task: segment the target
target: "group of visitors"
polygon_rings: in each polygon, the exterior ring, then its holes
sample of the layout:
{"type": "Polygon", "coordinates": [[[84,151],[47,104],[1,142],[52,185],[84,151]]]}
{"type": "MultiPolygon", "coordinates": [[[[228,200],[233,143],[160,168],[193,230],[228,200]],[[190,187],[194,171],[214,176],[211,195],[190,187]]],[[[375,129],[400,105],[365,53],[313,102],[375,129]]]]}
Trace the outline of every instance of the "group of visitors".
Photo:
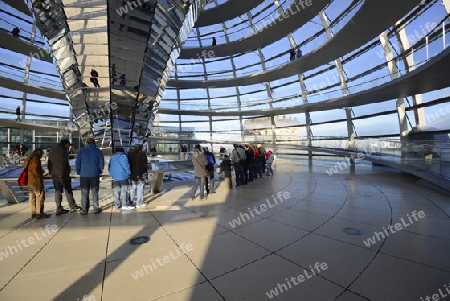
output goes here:
{"type": "Polygon", "coordinates": [[[274,172],[272,168],[274,157],[272,150],[267,151],[261,144],[258,144],[256,148],[250,143],[244,146],[236,144],[233,144],[233,149],[230,162],[234,167],[236,179],[236,186],[245,185],[257,178],[258,174],[261,178],[263,173],[267,176],[273,176],[274,172]]]}
{"type": "MultiPolygon", "coordinates": [[[[223,172],[227,187],[232,188],[231,172],[234,167],[236,182],[235,186],[246,185],[251,182],[259,176],[262,177],[263,172],[267,176],[273,176],[274,172],[272,168],[272,164],[275,156],[271,150],[268,151],[259,144],[255,147],[249,143],[244,146],[233,143],[233,150],[230,156],[225,153],[225,148],[221,146],[220,150],[222,161],[220,164],[220,172],[223,172]]],[[[196,145],[192,153],[192,159],[194,166],[194,171],[195,181],[191,191],[191,200],[195,199],[198,185],[200,188],[200,200],[203,201],[207,199],[209,192],[215,193],[215,187],[214,174],[216,161],[214,156],[206,147],[202,149],[200,145],[196,145]],[[211,181],[208,186],[208,179],[211,181]]]]}
{"type": "MultiPolygon", "coordinates": [[[[93,138],[88,138],[85,143],[85,147],[80,150],[75,161],[76,172],[80,177],[81,199],[81,206],[77,205],[73,197],[73,191],[71,183],[69,159],[69,151],[71,144],[69,140],[64,139],[53,149],[48,154],[48,167],[55,189],[56,215],[79,211],[81,215],[87,215],[90,207],[90,193],[92,197],[94,215],[102,212],[98,197],[100,178],[104,168],[104,157],[102,151],[97,148],[93,138]],[[64,191],[70,208],[65,210],[62,204],[62,195],[64,191]]],[[[147,155],[142,149],[142,145],[136,144],[126,155],[123,147],[116,147],[108,165],[108,171],[113,179],[114,189],[114,209],[123,211],[144,208],[143,195],[147,174],[147,155]],[[131,189],[127,188],[131,179],[131,189]]],[[[231,172],[234,167],[236,178],[235,186],[246,185],[264,174],[272,177],[274,173],[272,166],[274,156],[271,150],[267,151],[259,144],[255,147],[250,143],[243,146],[234,143],[231,157],[224,152],[225,148],[220,149],[223,159],[220,165],[220,171],[224,173],[225,179],[228,187],[232,188],[231,172]]],[[[195,181],[191,191],[191,200],[195,199],[198,185],[200,187],[200,201],[206,200],[209,193],[216,193],[215,172],[216,160],[213,153],[197,144],[192,153],[195,181]]],[[[43,183],[44,171],[41,164],[43,152],[42,148],[37,148],[24,160],[24,165],[28,170],[29,178],[28,185],[30,206],[33,218],[47,218],[51,215],[44,212],[45,189],[43,183]]]]}
{"type": "Polygon", "coordinates": [[[14,157],[15,156],[25,156],[27,151],[28,151],[28,147],[26,146],[22,143],[17,143],[12,153],[14,157]]]}
{"type": "Polygon", "coordinates": [[[215,178],[214,173],[216,161],[214,154],[209,151],[207,147],[203,147],[203,153],[201,147],[198,143],[194,148],[192,155],[192,160],[194,167],[194,171],[195,181],[191,191],[191,200],[194,200],[196,195],[197,187],[200,186],[200,201],[206,200],[209,192],[215,193],[215,178]],[[210,183],[207,181],[210,180],[210,183]]]}
{"type": "MultiPolygon", "coordinates": [[[[97,148],[93,138],[88,138],[85,143],[85,147],[80,150],[75,161],[76,172],[80,177],[81,199],[81,206],[77,205],[74,199],[70,173],[71,169],[69,163],[69,151],[71,144],[69,140],[64,139],[53,149],[48,153],[48,167],[53,183],[55,191],[56,215],[79,211],[81,215],[87,215],[90,207],[90,195],[92,195],[94,214],[102,212],[99,202],[99,191],[100,177],[104,168],[104,157],[102,151],[97,148]],[[62,204],[62,195],[64,191],[70,208],[65,210],[62,204]]],[[[126,157],[122,147],[117,147],[109,163],[108,170],[113,178],[114,188],[114,201],[115,209],[130,210],[136,209],[133,205],[136,197],[136,208],[144,207],[143,202],[143,195],[147,169],[147,157],[140,144],[136,144],[126,157]],[[128,182],[131,178],[131,187],[128,199],[128,182]]],[[[28,186],[30,207],[33,219],[47,218],[52,216],[44,212],[45,189],[43,184],[44,172],[41,162],[43,152],[42,148],[37,148],[24,160],[24,166],[28,172],[28,186]]]]}
{"type": "Polygon", "coordinates": [[[302,57],[302,52],[300,48],[300,46],[298,46],[294,49],[295,48],[291,48],[289,51],[290,55],[290,60],[291,62],[294,61],[294,60],[302,57]]]}
{"type": "MultiPolygon", "coordinates": [[[[82,209],[76,203],[73,197],[73,192],[71,184],[69,158],[68,160],[69,152],[68,151],[71,145],[69,140],[63,139],[48,155],[48,164],[49,174],[51,175],[55,190],[56,215],[64,214],[70,211],[75,212],[82,209]],[[62,205],[62,194],[64,191],[71,210],[64,209],[62,205]]],[[[36,148],[24,161],[24,166],[28,172],[28,182],[29,200],[32,217],[38,219],[51,217],[51,214],[45,213],[44,209],[45,191],[43,181],[44,175],[44,171],[41,163],[41,159],[44,153],[41,148],[36,148]]]]}

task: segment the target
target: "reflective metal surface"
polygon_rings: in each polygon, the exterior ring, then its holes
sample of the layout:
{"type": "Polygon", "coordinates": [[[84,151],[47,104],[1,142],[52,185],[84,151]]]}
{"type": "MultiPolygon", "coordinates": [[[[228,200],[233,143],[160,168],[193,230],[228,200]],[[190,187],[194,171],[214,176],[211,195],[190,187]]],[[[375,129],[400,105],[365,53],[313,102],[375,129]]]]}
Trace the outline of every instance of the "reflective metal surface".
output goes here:
{"type": "Polygon", "coordinates": [[[199,13],[206,4],[205,0],[187,1],[171,1],[139,0],[135,1],[105,0],[94,1],[64,0],[35,0],[31,3],[34,14],[39,21],[38,27],[47,38],[65,89],[68,95],[76,123],[84,137],[95,135],[100,147],[108,147],[118,143],[126,145],[138,142],[142,143],[146,136],[150,134],[152,121],[176,59],[179,55],[181,46],[194,25],[199,13]]]}

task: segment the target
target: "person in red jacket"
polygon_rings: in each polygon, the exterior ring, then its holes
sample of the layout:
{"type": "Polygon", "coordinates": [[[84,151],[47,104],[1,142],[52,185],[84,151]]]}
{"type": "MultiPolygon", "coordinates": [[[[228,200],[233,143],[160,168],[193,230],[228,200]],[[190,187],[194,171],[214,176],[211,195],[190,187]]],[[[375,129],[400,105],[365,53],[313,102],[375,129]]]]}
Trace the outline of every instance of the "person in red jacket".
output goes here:
{"type": "Polygon", "coordinates": [[[272,164],[274,160],[274,156],[272,151],[270,149],[266,154],[266,159],[267,167],[266,176],[270,176],[271,174],[273,177],[274,172],[272,168],[272,164]]]}

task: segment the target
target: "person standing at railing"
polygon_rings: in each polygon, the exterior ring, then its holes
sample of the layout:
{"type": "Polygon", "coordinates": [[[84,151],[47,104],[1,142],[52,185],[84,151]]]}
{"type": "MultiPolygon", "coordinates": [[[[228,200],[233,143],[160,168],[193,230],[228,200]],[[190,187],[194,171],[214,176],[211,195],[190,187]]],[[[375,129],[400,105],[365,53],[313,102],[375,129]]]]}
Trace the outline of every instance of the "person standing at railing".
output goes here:
{"type": "Polygon", "coordinates": [[[44,190],[43,179],[44,171],[41,164],[41,159],[43,152],[41,148],[37,148],[24,160],[24,168],[28,167],[28,182],[29,200],[32,217],[37,219],[46,218],[50,217],[51,215],[44,212],[45,189],[44,190]]]}
{"type": "Polygon", "coordinates": [[[232,188],[231,169],[232,171],[231,162],[228,155],[226,153],[220,165],[220,171],[223,172],[224,172],[225,182],[227,186],[231,189],[232,188]]]}
{"type": "Polygon", "coordinates": [[[94,138],[87,138],[85,144],[87,145],[79,151],[75,164],[77,174],[80,175],[81,203],[82,210],[80,212],[81,215],[87,215],[90,205],[89,195],[92,191],[93,206],[95,215],[103,211],[99,204],[99,199],[98,194],[99,190],[100,178],[104,168],[104,157],[102,151],[97,148],[94,138]]]}
{"type": "Polygon", "coordinates": [[[143,203],[143,199],[145,182],[147,175],[147,170],[148,166],[146,153],[142,149],[142,144],[136,144],[133,149],[129,150],[128,157],[130,164],[131,173],[130,180],[131,178],[130,200],[130,204],[134,203],[135,195],[136,197],[136,209],[141,209],[146,206],[143,203]]]}
{"type": "Polygon", "coordinates": [[[265,148],[260,145],[262,144],[257,144],[258,153],[259,155],[258,159],[259,163],[259,171],[260,177],[262,177],[262,173],[265,173],[266,157],[266,152],[265,148]]]}
{"type": "Polygon", "coordinates": [[[206,168],[209,172],[210,186],[208,184],[208,176],[205,177],[205,187],[208,194],[211,190],[211,193],[215,193],[214,178],[214,172],[216,161],[215,156],[208,149],[208,147],[205,147],[204,150],[205,157],[208,163],[207,164],[206,168]]]}
{"type": "Polygon", "coordinates": [[[241,145],[235,144],[233,144],[234,150],[233,148],[231,160],[235,170],[236,182],[236,188],[240,185],[248,185],[245,181],[245,175],[244,170],[246,163],[246,154],[244,149],[241,145]]]}
{"type": "Polygon", "coordinates": [[[200,201],[204,201],[207,199],[204,192],[205,178],[207,174],[206,164],[208,163],[204,155],[201,151],[201,147],[198,143],[194,149],[192,153],[192,159],[194,166],[194,171],[195,181],[191,191],[191,200],[194,200],[196,194],[197,186],[200,185],[200,201]]]}
{"type": "Polygon", "coordinates": [[[181,153],[180,160],[187,160],[188,158],[188,150],[186,145],[182,145],[181,148],[181,153]]]}
{"type": "Polygon", "coordinates": [[[245,147],[246,158],[245,177],[246,182],[251,182],[253,181],[254,171],[254,158],[253,145],[251,144],[246,144],[245,147]]]}
{"type": "Polygon", "coordinates": [[[48,166],[49,174],[51,175],[55,191],[56,215],[66,214],[70,211],[63,208],[62,201],[63,197],[61,193],[65,192],[66,198],[72,213],[82,209],[76,203],[73,196],[70,174],[71,169],[69,163],[69,154],[68,152],[71,145],[70,141],[66,139],[62,139],[53,150],[48,152],[48,166]]]}
{"type": "Polygon", "coordinates": [[[299,45],[298,47],[297,45],[296,55],[296,59],[298,59],[302,57],[302,52],[299,45]]]}
{"type": "Polygon", "coordinates": [[[290,60],[291,62],[295,60],[296,56],[296,53],[294,49],[292,47],[289,51],[290,56],[290,60]]]}
{"type": "Polygon", "coordinates": [[[253,149],[254,155],[254,171],[253,169],[254,175],[254,179],[257,179],[258,172],[260,175],[261,178],[262,176],[262,175],[260,171],[259,158],[259,153],[257,148],[255,148],[253,149]]]}
{"type": "Polygon", "coordinates": [[[19,105],[16,109],[16,121],[19,121],[20,123],[21,119],[21,110],[19,105]]]}
{"type": "Polygon", "coordinates": [[[113,179],[114,189],[115,211],[122,207],[122,211],[129,210],[133,210],[136,208],[127,205],[128,195],[127,196],[128,186],[128,181],[131,174],[130,165],[127,157],[124,153],[124,149],[121,147],[116,147],[114,151],[114,155],[110,159],[108,166],[108,170],[113,179]]]}
{"type": "Polygon", "coordinates": [[[274,160],[274,155],[272,151],[270,149],[266,154],[266,159],[267,167],[266,176],[273,176],[274,172],[272,168],[272,164],[274,160]]]}

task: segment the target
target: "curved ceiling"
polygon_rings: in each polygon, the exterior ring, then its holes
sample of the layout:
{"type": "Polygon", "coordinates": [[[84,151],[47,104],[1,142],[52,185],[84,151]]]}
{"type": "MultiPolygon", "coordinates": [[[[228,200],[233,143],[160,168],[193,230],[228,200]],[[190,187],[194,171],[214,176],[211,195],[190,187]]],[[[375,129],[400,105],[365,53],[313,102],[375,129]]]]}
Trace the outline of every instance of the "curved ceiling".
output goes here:
{"type": "MultiPolygon", "coordinates": [[[[395,5],[391,5],[391,0],[367,0],[364,4],[354,18],[330,40],[314,51],[305,55],[301,58],[278,68],[247,76],[232,78],[213,80],[170,80],[167,85],[186,89],[191,88],[224,87],[250,85],[264,82],[268,82],[298,74],[315,68],[328,63],[333,60],[350,52],[366,43],[378,35],[384,30],[392,25],[419,4],[420,0],[397,0],[395,5]],[[389,6],[388,10],[384,9],[389,6]]],[[[265,30],[258,35],[265,35],[265,30]]],[[[182,49],[182,53],[186,50],[182,49]]]]}
{"type": "Polygon", "coordinates": [[[200,15],[195,24],[195,27],[201,27],[220,23],[225,22],[232,19],[237,17],[245,13],[258,6],[259,4],[264,2],[264,0],[244,0],[246,1],[238,0],[229,0],[229,1],[210,9],[203,11],[200,15]]]}
{"type": "Polygon", "coordinates": [[[159,108],[160,113],[187,115],[233,116],[272,115],[280,115],[307,112],[332,110],[347,107],[352,107],[375,103],[379,103],[390,99],[401,98],[417,94],[424,93],[448,87],[448,75],[450,72],[450,48],[448,48],[440,54],[433,58],[425,64],[413,71],[401,77],[376,87],[357,93],[321,102],[304,104],[290,107],[267,109],[236,111],[193,110],[176,111],[171,109],[159,108]]]}
{"type": "Polygon", "coordinates": [[[199,48],[183,48],[180,54],[180,58],[183,59],[197,58],[203,51],[213,51],[215,57],[229,56],[234,54],[250,52],[268,45],[287,35],[312,19],[332,1],[330,0],[315,0],[311,6],[307,7],[306,8],[303,0],[296,0],[286,11],[289,17],[284,18],[280,21],[277,19],[255,34],[236,41],[218,45],[199,48]],[[302,4],[305,9],[300,8],[302,4]]]}

